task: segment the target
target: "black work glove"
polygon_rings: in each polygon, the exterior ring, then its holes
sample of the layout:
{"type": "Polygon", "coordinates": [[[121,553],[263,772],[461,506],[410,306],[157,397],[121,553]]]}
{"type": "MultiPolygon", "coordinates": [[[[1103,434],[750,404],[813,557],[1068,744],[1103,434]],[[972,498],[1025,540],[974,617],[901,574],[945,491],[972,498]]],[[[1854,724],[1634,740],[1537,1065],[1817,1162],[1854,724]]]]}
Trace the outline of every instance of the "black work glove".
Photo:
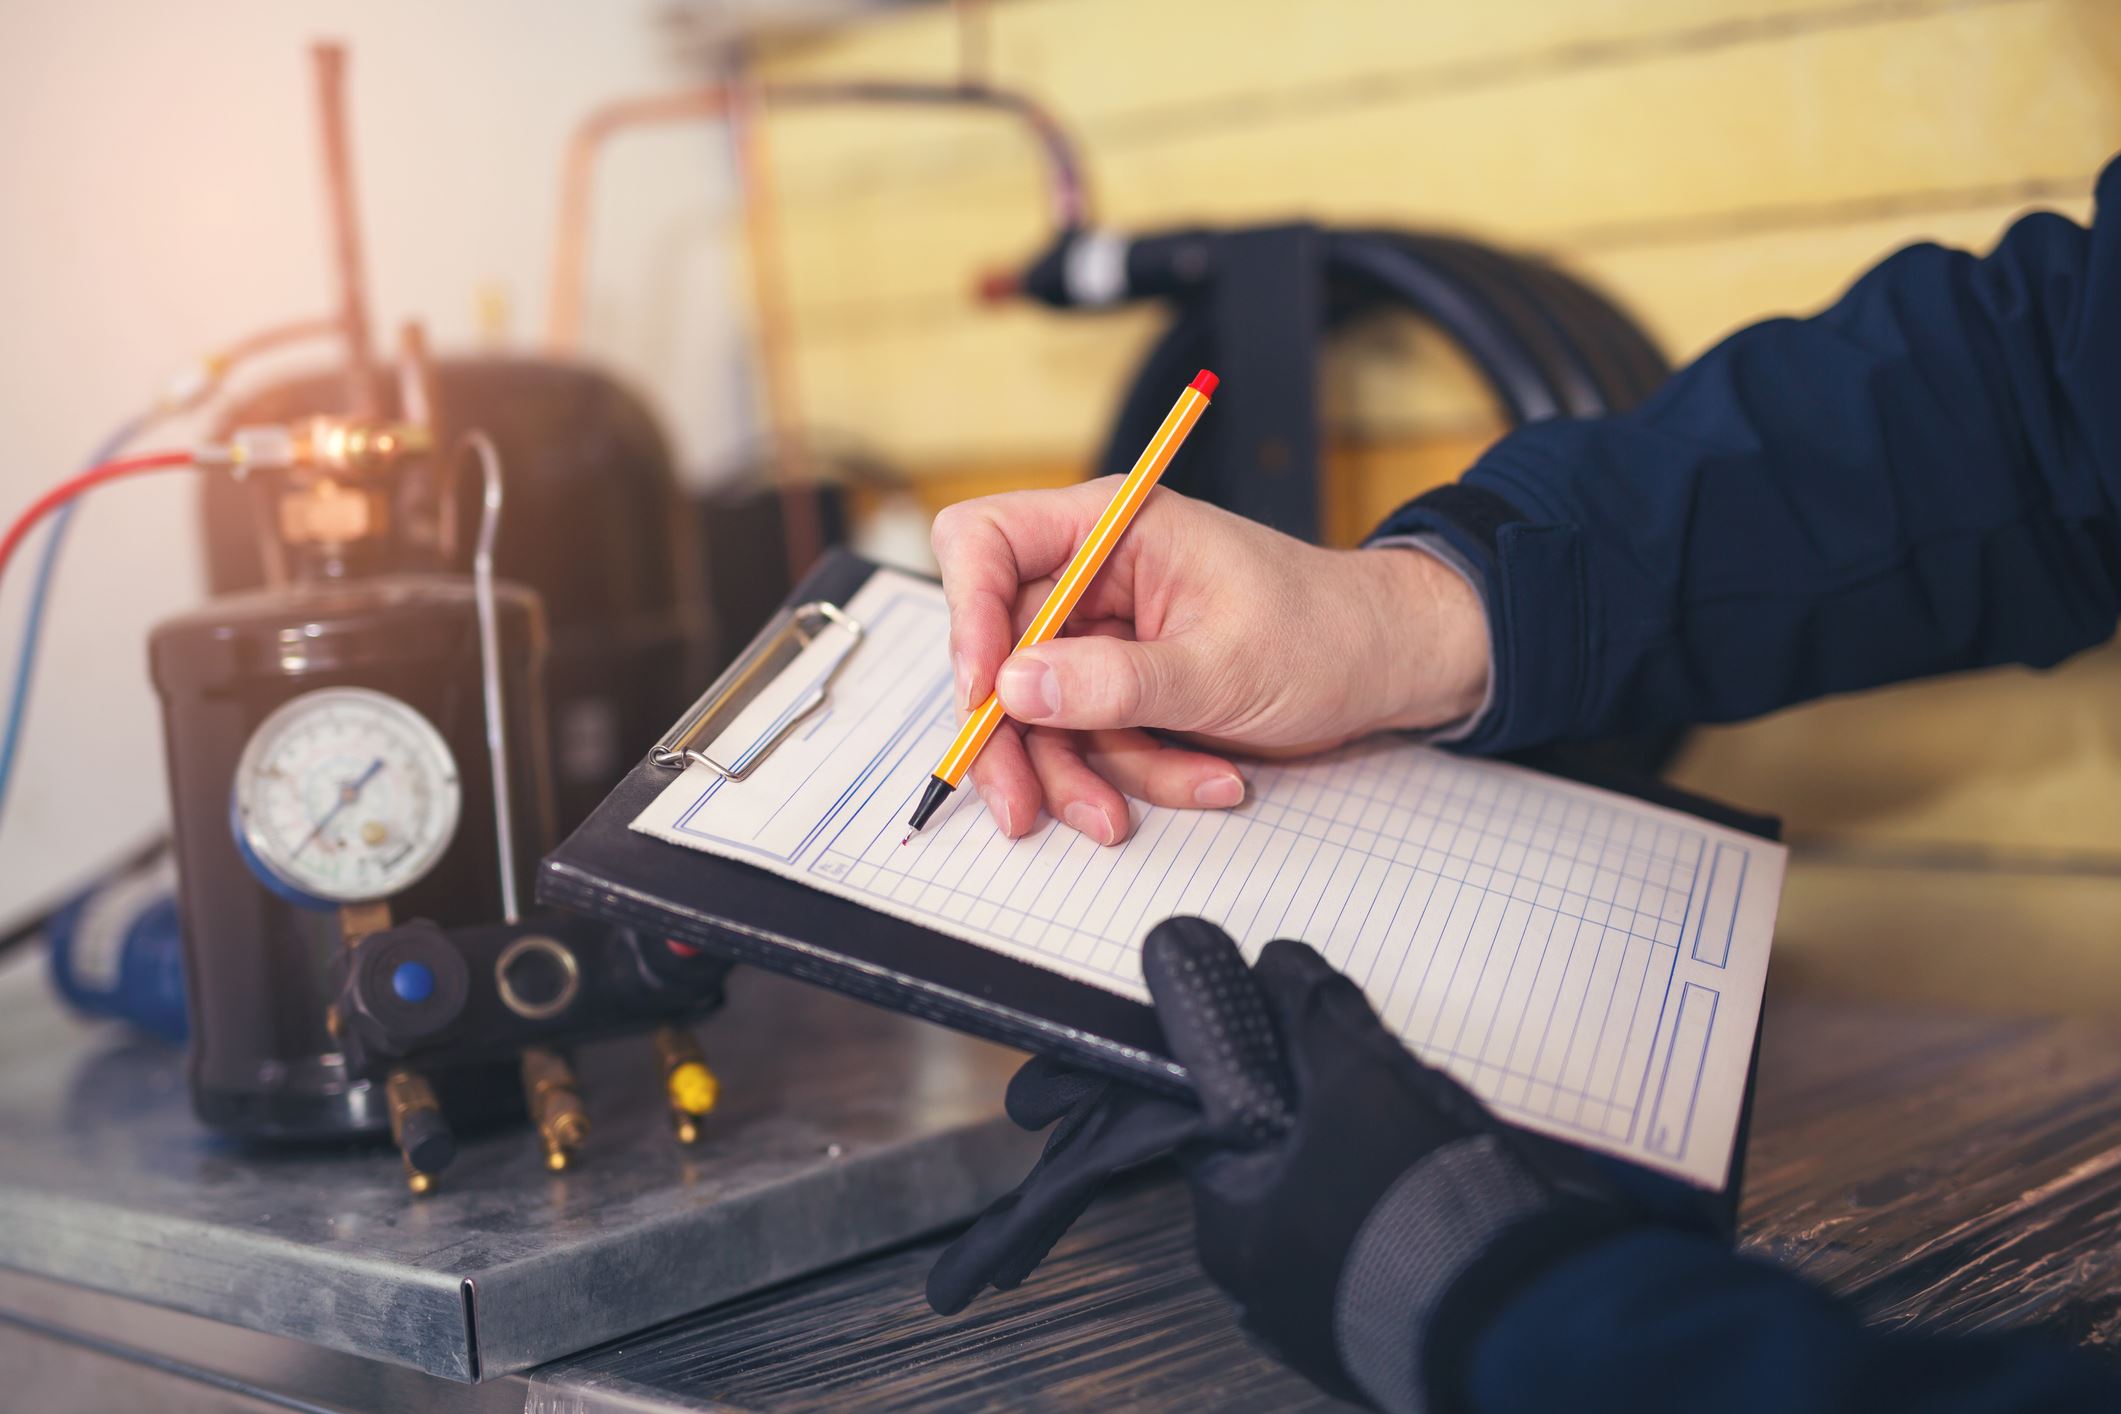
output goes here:
{"type": "Polygon", "coordinates": [[[1151,932],[1143,961],[1162,1014],[1161,985],[1220,1008],[1230,1055],[1240,1063],[1201,1090],[1202,1106],[1160,1098],[1134,1086],[1043,1057],[1030,1059],[1011,1080],[1005,1110],[1020,1127],[1035,1130],[1058,1121],[1036,1165],[1016,1189],[994,1201],[969,1230],[940,1255],[927,1281],[927,1297],[938,1314],[955,1314],[986,1286],[1012,1290],[1033,1270],[1112,1176],[1198,1141],[1217,1140],[1233,1146],[1255,1146],[1290,1123],[1285,1075],[1273,1022],[1239,952],[1222,931],[1197,919],[1169,919],[1151,932]],[[1164,962],[1177,970],[1160,985],[1157,979],[1164,962]]]}
{"type": "Polygon", "coordinates": [[[1021,1123],[1064,1116],[1034,1171],[941,1256],[928,1282],[931,1304],[948,1315],[989,1283],[1006,1290],[1026,1276],[1112,1174],[1174,1148],[1194,1193],[1197,1241],[1204,1269],[1240,1306],[1245,1327],[1330,1393],[1392,1409],[1451,1406],[1475,1337],[1527,1281],[1552,1264],[1619,1229],[1657,1220],[1702,1227],[1686,1204],[1645,1201],[1659,1185],[1622,1185],[1606,1161],[1502,1125],[1458,1083],[1419,1062],[1380,1023],[1357,987],[1301,942],[1271,942],[1250,970],[1223,930],[1197,919],[1172,919],[1154,929],[1144,945],[1144,970],[1169,1047],[1194,1077],[1198,1109],[1040,1060],[1027,1065],[1010,1088],[1010,1114],[1021,1123]]]}

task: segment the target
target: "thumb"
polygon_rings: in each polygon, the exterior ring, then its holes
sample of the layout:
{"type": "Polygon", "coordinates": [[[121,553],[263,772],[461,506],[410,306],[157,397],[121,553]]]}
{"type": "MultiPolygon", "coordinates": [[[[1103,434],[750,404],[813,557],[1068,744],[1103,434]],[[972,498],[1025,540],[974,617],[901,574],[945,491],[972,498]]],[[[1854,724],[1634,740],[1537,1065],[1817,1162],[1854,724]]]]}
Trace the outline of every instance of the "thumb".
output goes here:
{"type": "Polygon", "coordinates": [[[1286,1130],[1291,1123],[1290,1084],[1279,1039],[1263,994],[1235,943],[1222,928],[1202,918],[1174,917],[1159,924],[1148,934],[1143,947],[1143,970],[1167,1044],[1190,1073],[1211,1137],[1242,1146],[1254,1146],[1286,1130]]]}
{"type": "Polygon", "coordinates": [[[1102,634],[1060,639],[1015,653],[1001,667],[995,688],[1007,713],[1018,721],[1061,728],[1090,730],[1135,727],[1190,730],[1206,721],[1205,677],[1184,651],[1169,642],[1141,642],[1102,634]]]}

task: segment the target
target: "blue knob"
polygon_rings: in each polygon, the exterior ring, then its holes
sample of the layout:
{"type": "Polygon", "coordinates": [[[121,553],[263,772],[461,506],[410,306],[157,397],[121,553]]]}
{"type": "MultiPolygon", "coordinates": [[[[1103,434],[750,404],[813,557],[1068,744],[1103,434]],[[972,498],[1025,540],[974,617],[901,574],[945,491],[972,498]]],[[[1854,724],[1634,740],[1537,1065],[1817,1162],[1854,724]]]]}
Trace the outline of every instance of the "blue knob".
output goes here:
{"type": "Polygon", "coordinates": [[[391,986],[396,995],[405,1002],[415,1004],[426,1001],[435,991],[435,976],[426,964],[415,961],[407,961],[399,964],[391,974],[391,986]]]}

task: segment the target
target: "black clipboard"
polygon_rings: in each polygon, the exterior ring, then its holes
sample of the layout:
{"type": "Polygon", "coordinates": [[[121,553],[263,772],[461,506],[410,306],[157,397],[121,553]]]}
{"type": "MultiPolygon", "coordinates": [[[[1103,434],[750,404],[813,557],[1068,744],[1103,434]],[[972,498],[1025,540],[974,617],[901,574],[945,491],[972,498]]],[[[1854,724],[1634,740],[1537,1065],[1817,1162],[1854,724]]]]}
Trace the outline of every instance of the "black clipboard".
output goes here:
{"type": "MultiPolygon", "coordinates": [[[[1151,1008],[1099,988],[800,885],[753,866],[694,851],[632,830],[629,825],[675,777],[651,752],[539,869],[536,895],[545,903],[665,937],[1006,1045],[1063,1057],[1181,1096],[1190,1093],[1183,1069],[1163,1054],[1161,1036],[1151,1008]]],[[[843,549],[829,554],[796,586],[785,607],[846,604],[877,567],[843,549]]]]}
{"type": "MultiPolygon", "coordinates": [[[[663,937],[1003,1044],[1068,1060],[1181,1097],[1191,1094],[1184,1068],[1167,1056],[1153,1010],[1142,1003],[794,882],[756,867],[683,847],[630,829],[631,823],[675,777],[667,736],[538,870],[539,901],[663,937]]],[[[1773,839],[1779,836],[1778,821],[1742,813],[1656,782],[1635,784],[1568,769],[1567,763],[1543,758],[1540,768],[1773,839]]],[[[845,550],[830,552],[796,588],[784,606],[783,619],[820,605],[844,606],[878,567],[845,550]]],[[[1722,1197],[1734,1206],[1751,1106],[1750,1076],[1730,1173],[1722,1197]]],[[[695,717],[762,646],[756,641],[687,718],[695,717]]]]}

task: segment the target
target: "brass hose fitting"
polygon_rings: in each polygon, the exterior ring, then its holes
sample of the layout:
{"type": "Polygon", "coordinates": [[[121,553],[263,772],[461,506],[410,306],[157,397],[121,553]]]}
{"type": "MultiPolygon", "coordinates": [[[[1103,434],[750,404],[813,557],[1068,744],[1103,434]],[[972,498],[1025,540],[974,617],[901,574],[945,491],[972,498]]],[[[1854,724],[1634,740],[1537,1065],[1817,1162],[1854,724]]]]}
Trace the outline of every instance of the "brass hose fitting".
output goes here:
{"type": "Polygon", "coordinates": [[[401,1068],[391,1071],[385,1082],[385,1098],[393,1141],[399,1149],[406,1169],[408,1187],[417,1195],[432,1191],[437,1175],[455,1159],[454,1138],[429,1082],[415,1071],[401,1068]]]}
{"type": "Polygon", "coordinates": [[[521,1059],[521,1075],[529,1111],[545,1153],[546,1167],[555,1172],[564,1171],[588,1136],[589,1124],[572,1068],[559,1053],[539,1046],[524,1049],[521,1059]]]}

